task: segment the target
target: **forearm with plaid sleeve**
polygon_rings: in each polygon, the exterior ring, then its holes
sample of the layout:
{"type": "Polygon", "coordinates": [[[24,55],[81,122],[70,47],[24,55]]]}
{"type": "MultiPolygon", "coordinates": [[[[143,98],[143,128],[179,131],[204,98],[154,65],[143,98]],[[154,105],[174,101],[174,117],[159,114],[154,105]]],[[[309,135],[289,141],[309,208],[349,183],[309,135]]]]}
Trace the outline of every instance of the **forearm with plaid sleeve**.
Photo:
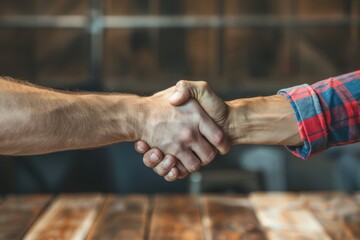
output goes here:
{"type": "Polygon", "coordinates": [[[279,90],[279,93],[284,95],[289,100],[297,118],[300,135],[304,142],[303,146],[288,146],[292,153],[299,157],[306,159],[332,146],[349,144],[360,141],[360,113],[359,109],[360,101],[360,70],[351,73],[327,79],[316,83],[312,85],[305,84],[286,89],[279,90]]]}

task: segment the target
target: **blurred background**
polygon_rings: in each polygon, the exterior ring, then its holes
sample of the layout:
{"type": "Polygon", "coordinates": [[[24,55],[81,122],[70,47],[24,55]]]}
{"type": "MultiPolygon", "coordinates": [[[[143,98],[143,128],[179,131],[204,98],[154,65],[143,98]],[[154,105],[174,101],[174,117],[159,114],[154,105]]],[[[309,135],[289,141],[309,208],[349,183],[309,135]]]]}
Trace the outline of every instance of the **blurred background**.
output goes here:
{"type": "MultiPolygon", "coordinates": [[[[181,79],[207,80],[216,92],[225,99],[275,94],[279,89],[303,83],[312,83],[333,76],[360,69],[360,0],[202,0],[34,0],[0,0],[0,75],[7,75],[52,88],[74,90],[123,92],[147,95],[171,86],[181,79]]],[[[261,146],[235,146],[227,156],[220,156],[210,165],[188,178],[174,183],[168,183],[142,164],[142,156],[135,152],[131,143],[122,143],[103,148],[78,151],[71,151],[28,157],[0,157],[0,193],[32,193],[89,192],[144,193],[167,192],[238,192],[245,193],[256,190],[283,190],[292,191],[315,190],[341,190],[352,191],[360,189],[360,145],[356,144],[332,149],[307,161],[295,158],[283,147],[261,146]]]]}

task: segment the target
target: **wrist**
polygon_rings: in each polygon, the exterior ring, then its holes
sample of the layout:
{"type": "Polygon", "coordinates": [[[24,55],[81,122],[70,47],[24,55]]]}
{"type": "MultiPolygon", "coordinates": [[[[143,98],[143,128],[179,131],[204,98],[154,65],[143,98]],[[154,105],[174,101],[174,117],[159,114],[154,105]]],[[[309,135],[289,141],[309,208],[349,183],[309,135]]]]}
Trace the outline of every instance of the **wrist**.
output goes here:
{"type": "Polygon", "coordinates": [[[136,141],[142,139],[143,134],[145,129],[146,129],[145,125],[147,121],[147,119],[150,113],[150,108],[147,99],[149,97],[145,97],[135,96],[132,99],[131,104],[129,105],[132,110],[128,109],[134,114],[131,114],[129,121],[130,137],[130,141],[136,141]]]}
{"type": "Polygon", "coordinates": [[[139,139],[143,130],[143,123],[145,120],[145,114],[141,109],[143,106],[143,98],[135,95],[115,94],[108,94],[104,95],[83,95],[87,98],[86,101],[91,106],[94,118],[93,121],[96,122],[98,127],[93,131],[99,131],[99,134],[106,139],[116,142],[131,141],[135,141],[139,139]]]}
{"type": "Polygon", "coordinates": [[[228,128],[229,134],[232,140],[233,144],[264,144],[287,145],[295,145],[301,143],[297,123],[292,109],[288,101],[282,95],[274,95],[272,96],[241,99],[235,100],[227,103],[230,110],[228,128]]]}
{"type": "Polygon", "coordinates": [[[164,108],[163,110],[162,104],[158,104],[161,102],[155,94],[151,96],[143,97],[139,97],[137,100],[136,106],[137,112],[136,125],[135,129],[134,127],[136,140],[142,140],[147,141],[151,135],[160,134],[155,132],[155,127],[159,122],[163,121],[162,113],[164,113],[164,108]]]}
{"type": "Polygon", "coordinates": [[[248,121],[245,119],[247,119],[246,114],[246,101],[243,99],[238,99],[236,100],[226,102],[227,106],[228,105],[229,112],[228,117],[226,121],[225,128],[227,133],[231,140],[232,144],[235,144],[233,145],[244,143],[244,139],[246,136],[245,131],[247,128],[248,121]]]}

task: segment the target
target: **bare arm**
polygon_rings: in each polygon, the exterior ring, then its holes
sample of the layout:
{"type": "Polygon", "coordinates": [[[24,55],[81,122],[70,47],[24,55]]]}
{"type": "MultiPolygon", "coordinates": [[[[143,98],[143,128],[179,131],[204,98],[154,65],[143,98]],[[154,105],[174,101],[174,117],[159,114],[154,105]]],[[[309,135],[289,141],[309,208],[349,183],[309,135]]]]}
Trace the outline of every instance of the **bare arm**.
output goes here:
{"type": "MultiPolygon", "coordinates": [[[[172,106],[168,101],[169,96],[174,90],[173,87],[148,97],[140,97],[135,95],[119,94],[75,93],[56,91],[26,84],[5,78],[0,78],[0,154],[9,155],[31,155],[71,149],[90,148],[126,141],[144,140],[152,147],[156,147],[166,154],[172,155],[170,167],[176,166],[178,170],[177,174],[182,175],[195,171],[202,165],[206,164],[213,160],[217,151],[226,152],[230,149],[230,144],[223,132],[205,112],[194,99],[179,107],[172,106]],[[175,163],[174,158],[182,161],[175,163]]],[[[156,158],[161,159],[160,153],[156,158]]]]}
{"type": "Polygon", "coordinates": [[[23,155],[38,154],[56,151],[83,148],[92,148],[122,141],[132,141],[139,138],[141,129],[138,121],[144,116],[139,110],[140,97],[134,95],[114,94],[81,94],[61,92],[29,85],[6,78],[0,78],[0,154],[13,155],[23,155]]]}
{"type": "Polygon", "coordinates": [[[272,95],[274,96],[239,99],[227,102],[226,103],[229,107],[229,116],[226,125],[226,131],[232,140],[233,144],[258,144],[281,145],[298,145],[302,143],[299,132],[298,126],[293,109],[292,109],[288,100],[287,101],[283,95],[272,95]]]}

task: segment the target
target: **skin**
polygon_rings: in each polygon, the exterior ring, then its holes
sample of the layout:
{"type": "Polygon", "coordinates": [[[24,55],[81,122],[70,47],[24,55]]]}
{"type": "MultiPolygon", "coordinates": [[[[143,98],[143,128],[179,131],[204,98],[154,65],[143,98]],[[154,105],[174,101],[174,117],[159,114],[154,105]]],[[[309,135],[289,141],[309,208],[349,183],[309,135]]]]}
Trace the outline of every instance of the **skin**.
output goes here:
{"type": "Polygon", "coordinates": [[[75,149],[93,148],[120,142],[142,139],[147,142],[146,147],[157,147],[160,151],[150,154],[148,160],[152,162],[156,162],[163,158],[162,151],[168,155],[162,165],[169,167],[176,167],[178,177],[197,170],[202,165],[207,164],[212,161],[217,152],[227,152],[231,145],[224,133],[194,99],[180,106],[172,106],[168,100],[170,95],[175,91],[173,87],[148,97],[140,97],[136,95],[62,92],[44,88],[11,79],[3,76],[0,80],[0,142],[0,155],[30,155],[75,149]],[[182,162],[175,161],[182,158],[182,162]],[[170,159],[166,165],[166,159],[170,159]]]}
{"type": "MultiPolygon", "coordinates": [[[[300,136],[295,115],[289,102],[283,95],[275,95],[266,97],[246,98],[225,102],[218,97],[212,90],[206,82],[194,82],[182,80],[176,86],[175,92],[170,98],[170,103],[176,106],[183,104],[192,98],[196,99],[213,120],[220,126],[231,140],[233,145],[242,144],[259,144],[282,145],[301,145],[303,142],[300,136]]],[[[168,167],[160,158],[158,162],[149,162],[149,155],[155,152],[162,156],[160,149],[150,148],[146,141],[138,141],[134,144],[137,151],[144,154],[144,162],[146,166],[153,168],[159,175],[163,176],[168,181],[173,181],[179,178],[177,167],[168,167]]],[[[170,159],[175,162],[177,159],[166,154],[165,159],[170,159]]]]}

